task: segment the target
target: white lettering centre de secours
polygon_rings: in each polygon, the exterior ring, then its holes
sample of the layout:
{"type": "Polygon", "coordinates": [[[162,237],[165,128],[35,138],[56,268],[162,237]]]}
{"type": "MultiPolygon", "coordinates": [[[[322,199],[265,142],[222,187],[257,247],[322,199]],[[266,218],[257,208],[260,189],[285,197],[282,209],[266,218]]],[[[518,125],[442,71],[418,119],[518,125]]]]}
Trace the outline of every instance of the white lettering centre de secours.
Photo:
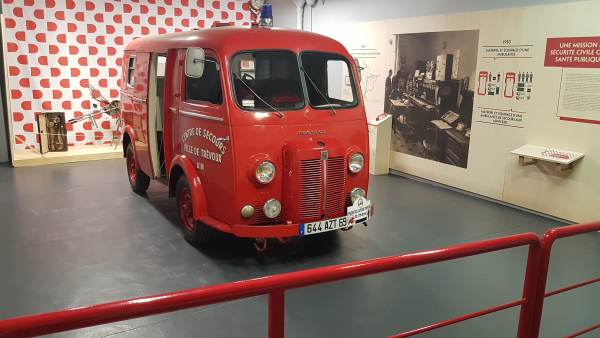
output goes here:
{"type": "Polygon", "coordinates": [[[221,163],[222,159],[222,155],[226,153],[226,148],[222,142],[218,140],[216,136],[208,130],[200,128],[191,128],[182,133],[183,151],[188,154],[206,159],[219,163],[221,163]],[[195,136],[202,137],[209,141],[218,149],[219,153],[210,151],[205,149],[201,149],[198,147],[185,143],[189,138],[195,136]]]}

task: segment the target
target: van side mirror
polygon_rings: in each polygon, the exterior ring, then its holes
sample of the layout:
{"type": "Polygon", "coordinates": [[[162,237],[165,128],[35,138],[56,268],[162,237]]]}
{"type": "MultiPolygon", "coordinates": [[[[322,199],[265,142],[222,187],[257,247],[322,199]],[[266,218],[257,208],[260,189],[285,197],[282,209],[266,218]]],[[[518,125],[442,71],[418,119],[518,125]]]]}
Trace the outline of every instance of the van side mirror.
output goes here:
{"type": "Polygon", "coordinates": [[[358,76],[359,82],[362,82],[362,71],[364,68],[360,66],[360,62],[359,59],[355,58],[354,57],[354,61],[358,72],[358,76]]]}
{"type": "Polygon", "coordinates": [[[191,47],[187,49],[186,55],[185,68],[185,73],[187,77],[194,78],[198,78],[202,77],[204,69],[205,61],[205,53],[203,49],[198,47],[191,47]]]}

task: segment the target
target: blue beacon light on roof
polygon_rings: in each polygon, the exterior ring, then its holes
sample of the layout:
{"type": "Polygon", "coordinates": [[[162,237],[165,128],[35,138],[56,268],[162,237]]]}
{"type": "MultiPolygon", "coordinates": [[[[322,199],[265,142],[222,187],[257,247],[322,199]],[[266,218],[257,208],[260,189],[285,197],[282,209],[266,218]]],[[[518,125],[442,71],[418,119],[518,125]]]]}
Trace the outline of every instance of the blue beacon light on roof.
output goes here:
{"type": "Polygon", "coordinates": [[[272,8],[270,4],[264,4],[263,7],[260,17],[260,24],[258,24],[262,27],[272,27],[273,23],[272,8]]]}

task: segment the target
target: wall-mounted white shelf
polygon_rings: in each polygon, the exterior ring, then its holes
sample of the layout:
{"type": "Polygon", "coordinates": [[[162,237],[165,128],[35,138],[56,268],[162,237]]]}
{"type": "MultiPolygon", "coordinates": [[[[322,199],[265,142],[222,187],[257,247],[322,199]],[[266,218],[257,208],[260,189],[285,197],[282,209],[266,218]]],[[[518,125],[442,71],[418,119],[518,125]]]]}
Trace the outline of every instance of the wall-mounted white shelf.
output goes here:
{"type": "Polygon", "coordinates": [[[574,167],[574,162],[584,157],[584,153],[570,151],[533,145],[528,144],[514,150],[510,153],[519,156],[519,166],[525,166],[537,164],[538,160],[555,163],[555,173],[557,174],[569,172],[573,171],[574,167]],[[531,158],[531,161],[525,161],[525,157],[531,158]],[[563,165],[567,165],[566,169],[563,165]]]}

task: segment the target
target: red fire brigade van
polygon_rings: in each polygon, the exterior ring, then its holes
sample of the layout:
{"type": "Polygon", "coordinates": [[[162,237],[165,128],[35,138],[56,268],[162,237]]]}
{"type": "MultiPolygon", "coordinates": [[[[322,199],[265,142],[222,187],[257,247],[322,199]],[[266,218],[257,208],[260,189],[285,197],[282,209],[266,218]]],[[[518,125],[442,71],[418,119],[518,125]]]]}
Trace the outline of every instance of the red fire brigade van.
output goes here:
{"type": "Polygon", "coordinates": [[[293,237],[349,228],[353,225],[363,223],[372,216],[372,205],[366,198],[368,182],[368,134],[365,111],[360,93],[357,66],[343,46],[330,38],[303,31],[253,27],[219,27],[136,39],[127,46],[124,53],[121,86],[122,113],[125,126],[123,145],[131,188],[137,192],[146,191],[152,177],[168,186],[170,197],[176,197],[181,226],[187,241],[194,244],[206,242],[218,231],[255,239],[266,247],[265,238],[277,238],[283,242],[293,237]]]}

